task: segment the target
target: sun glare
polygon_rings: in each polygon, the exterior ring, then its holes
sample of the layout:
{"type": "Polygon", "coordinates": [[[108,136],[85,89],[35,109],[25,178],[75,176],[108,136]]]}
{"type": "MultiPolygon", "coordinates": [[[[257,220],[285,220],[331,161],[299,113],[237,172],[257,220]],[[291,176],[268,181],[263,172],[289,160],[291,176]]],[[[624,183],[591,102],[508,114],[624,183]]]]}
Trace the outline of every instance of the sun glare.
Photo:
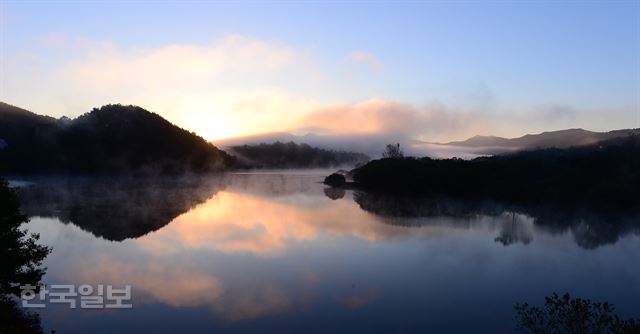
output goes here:
{"type": "Polygon", "coordinates": [[[238,136],[242,134],[241,129],[237,126],[237,122],[232,118],[222,112],[208,111],[212,108],[209,106],[194,106],[183,109],[180,113],[182,126],[187,129],[193,131],[197,134],[210,141],[220,139],[238,136]]]}

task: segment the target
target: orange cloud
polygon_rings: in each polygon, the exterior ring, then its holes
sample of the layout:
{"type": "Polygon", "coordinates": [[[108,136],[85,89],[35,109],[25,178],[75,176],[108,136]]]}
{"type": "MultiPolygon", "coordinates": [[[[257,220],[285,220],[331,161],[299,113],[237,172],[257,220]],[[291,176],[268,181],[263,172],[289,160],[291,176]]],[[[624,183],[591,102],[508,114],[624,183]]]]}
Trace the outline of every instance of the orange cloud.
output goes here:
{"type": "Polygon", "coordinates": [[[295,91],[300,83],[316,87],[323,76],[314,59],[307,50],[272,41],[265,41],[235,34],[227,35],[204,44],[184,43],[142,48],[122,46],[113,42],[87,40],[61,34],[50,34],[41,41],[42,47],[57,57],[37,53],[26,55],[0,55],[6,66],[6,97],[10,102],[37,112],[59,117],[63,115],[73,117],[107,103],[135,104],[158,113],[172,122],[210,139],[258,133],[270,129],[281,129],[292,125],[282,120],[293,119],[291,113],[303,113],[320,107],[316,101],[295,91]],[[33,94],[34,90],[40,92],[36,98],[33,94]],[[292,90],[291,81],[297,84],[292,90]]]}
{"type": "Polygon", "coordinates": [[[406,138],[445,135],[450,136],[452,132],[467,134],[473,134],[489,127],[484,116],[476,113],[453,110],[438,106],[432,106],[419,108],[408,104],[380,99],[372,99],[361,103],[350,105],[337,105],[316,110],[301,117],[296,125],[302,128],[311,128],[318,127],[330,130],[339,134],[382,134],[401,135],[406,138]]]}

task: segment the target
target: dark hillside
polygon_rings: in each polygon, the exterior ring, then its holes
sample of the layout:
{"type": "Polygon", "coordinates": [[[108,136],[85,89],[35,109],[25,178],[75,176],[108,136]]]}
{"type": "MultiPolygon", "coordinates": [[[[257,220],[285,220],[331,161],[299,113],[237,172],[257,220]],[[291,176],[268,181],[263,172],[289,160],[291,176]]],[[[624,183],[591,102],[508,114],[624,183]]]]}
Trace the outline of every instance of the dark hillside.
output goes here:
{"type": "Polygon", "coordinates": [[[435,160],[428,158],[403,158],[375,160],[353,171],[354,184],[359,188],[377,191],[414,194],[446,194],[464,198],[475,197],[502,199],[518,202],[567,202],[586,203],[593,206],[607,205],[628,206],[640,206],[640,197],[637,192],[640,187],[640,136],[629,136],[608,140],[594,145],[565,149],[550,149],[527,151],[501,156],[476,158],[472,160],[452,159],[435,160]]]}
{"type": "Polygon", "coordinates": [[[59,120],[30,113],[26,111],[17,112],[12,108],[1,107],[0,112],[0,137],[5,143],[0,151],[0,165],[3,172],[17,174],[117,174],[133,172],[171,174],[189,172],[203,172],[221,170],[233,165],[233,158],[197,135],[175,126],[158,115],[136,106],[108,105],[95,109],[73,120],[59,120]]]}

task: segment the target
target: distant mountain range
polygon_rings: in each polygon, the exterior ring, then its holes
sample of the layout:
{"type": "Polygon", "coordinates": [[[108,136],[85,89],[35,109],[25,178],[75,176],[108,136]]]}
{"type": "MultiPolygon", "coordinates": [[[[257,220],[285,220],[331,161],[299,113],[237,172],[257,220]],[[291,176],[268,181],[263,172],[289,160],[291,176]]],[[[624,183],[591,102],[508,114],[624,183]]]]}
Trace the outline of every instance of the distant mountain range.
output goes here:
{"type": "Polygon", "coordinates": [[[38,115],[20,108],[0,102],[0,172],[11,174],[115,174],[132,173],[155,174],[172,174],[188,172],[205,172],[221,170],[231,167],[234,162],[234,158],[197,135],[172,124],[157,114],[135,106],[107,105],[73,119],[64,117],[59,119],[38,115]]]}
{"type": "Polygon", "coordinates": [[[436,143],[372,134],[361,135],[327,134],[314,134],[296,135],[284,132],[267,133],[242,137],[232,138],[216,141],[215,144],[221,147],[226,148],[248,144],[253,145],[263,143],[286,142],[305,143],[322,149],[361,152],[375,159],[380,157],[385,146],[390,143],[399,143],[406,156],[428,156],[434,158],[445,158],[456,157],[471,158],[483,155],[491,155],[540,148],[564,148],[588,145],[609,139],[627,136],[631,134],[640,134],[640,129],[629,129],[604,132],[597,132],[580,129],[568,129],[564,130],[544,132],[539,134],[529,134],[516,138],[508,138],[493,136],[475,136],[463,141],[455,141],[444,143],[436,143]]]}
{"type": "Polygon", "coordinates": [[[640,133],[640,129],[633,129],[599,132],[576,129],[547,132],[515,138],[507,138],[492,136],[476,136],[463,141],[443,143],[431,143],[376,134],[316,134],[296,135],[284,132],[264,134],[218,141],[214,145],[192,132],[179,128],[160,116],[137,106],[107,105],[73,119],[42,116],[0,101],[0,174],[121,174],[125,173],[158,174],[179,174],[187,172],[204,172],[224,170],[235,167],[290,168],[328,167],[345,164],[353,165],[379,156],[388,143],[400,143],[405,155],[444,158],[456,156],[467,158],[540,148],[563,148],[593,144],[601,141],[640,133]],[[217,147],[222,147],[234,155],[229,154],[217,147]]]}
{"type": "Polygon", "coordinates": [[[565,148],[589,145],[610,139],[640,134],[640,129],[631,129],[617,130],[606,132],[597,132],[580,129],[566,129],[568,130],[551,131],[538,134],[529,134],[516,138],[506,138],[494,136],[475,136],[463,141],[456,141],[445,143],[437,143],[441,145],[474,148],[482,148],[491,153],[498,153],[512,151],[542,148],[565,148]]]}

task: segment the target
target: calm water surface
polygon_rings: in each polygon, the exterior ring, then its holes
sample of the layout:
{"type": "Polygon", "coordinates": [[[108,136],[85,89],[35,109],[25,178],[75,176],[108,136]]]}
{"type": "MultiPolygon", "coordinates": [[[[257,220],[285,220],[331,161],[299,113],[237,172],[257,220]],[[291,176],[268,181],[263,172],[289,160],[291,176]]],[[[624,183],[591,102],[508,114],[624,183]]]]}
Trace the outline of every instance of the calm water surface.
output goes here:
{"type": "Polygon", "coordinates": [[[235,174],[204,179],[155,181],[151,182],[78,179],[65,180],[39,179],[20,188],[25,210],[32,218],[27,228],[41,234],[41,242],[54,248],[46,263],[45,284],[131,285],[133,290],[132,310],[93,310],[71,309],[63,305],[49,305],[39,312],[46,331],[54,329],[59,333],[196,332],[220,333],[265,332],[435,332],[446,333],[489,332],[514,332],[514,304],[520,302],[541,303],[544,296],[556,291],[615,303],[619,314],[627,317],[640,315],[640,234],[636,215],[594,215],[589,212],[507,208],[494,203],[466,203],[437,200],[400,199],[329,189],[319,183],[327,172],[280,172],[235,174]]]}

